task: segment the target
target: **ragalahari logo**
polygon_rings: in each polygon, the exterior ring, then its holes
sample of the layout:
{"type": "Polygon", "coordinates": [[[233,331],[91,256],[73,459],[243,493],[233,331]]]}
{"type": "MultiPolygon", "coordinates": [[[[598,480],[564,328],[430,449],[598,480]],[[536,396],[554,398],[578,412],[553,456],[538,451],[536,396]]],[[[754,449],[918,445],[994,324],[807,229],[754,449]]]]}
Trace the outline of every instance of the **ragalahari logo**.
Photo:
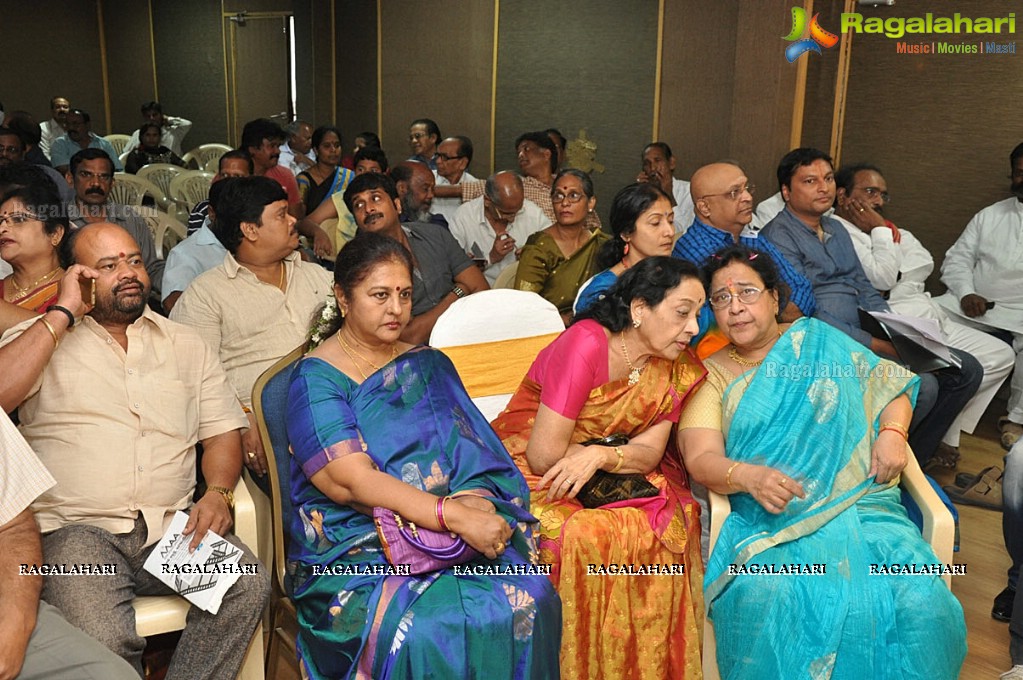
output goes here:
{"type": "Polygon", "coordinates": [[[803,54],[812,51],[822,55],[822,48],[831,48],[839,42],[839,36],[828,31],[820,26],[818,19],[820,14],[815,14],[808,25],[806,11],[801,7],[792,7],[792,31],[783,39],[793,43],[785,49],[785,56],[788,62],[792,63],[803,54]],[[809,37],[803,37],[808,27],[809,37]]]}

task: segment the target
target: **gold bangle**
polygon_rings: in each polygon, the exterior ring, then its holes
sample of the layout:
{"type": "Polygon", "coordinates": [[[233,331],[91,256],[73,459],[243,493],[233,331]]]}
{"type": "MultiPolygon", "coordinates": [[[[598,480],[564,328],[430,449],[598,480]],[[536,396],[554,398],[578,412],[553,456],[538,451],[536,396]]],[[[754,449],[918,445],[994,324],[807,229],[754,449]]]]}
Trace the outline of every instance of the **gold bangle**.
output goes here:
{"type": "Polygon", "coordinates": [[[616,465],[610,470],[610,473],[615,473],[622,467],[624,460],[624,453],[621,446],[614,446],[613,451],[617,454],[618,458],[616,465]]]}
{"type": "Polygon", "coordinates": [[[888,422],[881,423],[879,429],[878,433],[886,429],[893,429],[902,434],[904,438],[908,440],[909,434],[907,427],[897,421],[886,421],[888,422]]]}
{"type": "Polygon", "coordinates": [[[731,489],[735,488],[732,483],[731,479],[734,469],[738,466],[742,464],[741,462],[734,462],[728,469],[725,476],[726,485],[731,489]]]}
{"type": "Polygon", "coordinates": [[[59,346],[59,339],[55,330],[53,326],[44,318],[41,316],[38,320],[43,324],[50,334],[55,344],[54,350],[59,346]]]}

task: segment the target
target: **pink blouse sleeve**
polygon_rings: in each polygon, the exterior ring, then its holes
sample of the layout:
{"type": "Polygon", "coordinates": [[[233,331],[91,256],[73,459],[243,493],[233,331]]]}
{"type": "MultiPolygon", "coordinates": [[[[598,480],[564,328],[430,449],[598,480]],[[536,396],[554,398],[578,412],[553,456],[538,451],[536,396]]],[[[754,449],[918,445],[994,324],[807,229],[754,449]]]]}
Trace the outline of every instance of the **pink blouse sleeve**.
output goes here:
{"type": "Polygon", "coordinates": [[[542,352],[528,374],[530,378],[541,385],[540,403],[571,420],[576,420],[592,389],[608,382],[608,348],[607,341],[602,325],[590,320],[586,320],[572,326],[542,352]]]}

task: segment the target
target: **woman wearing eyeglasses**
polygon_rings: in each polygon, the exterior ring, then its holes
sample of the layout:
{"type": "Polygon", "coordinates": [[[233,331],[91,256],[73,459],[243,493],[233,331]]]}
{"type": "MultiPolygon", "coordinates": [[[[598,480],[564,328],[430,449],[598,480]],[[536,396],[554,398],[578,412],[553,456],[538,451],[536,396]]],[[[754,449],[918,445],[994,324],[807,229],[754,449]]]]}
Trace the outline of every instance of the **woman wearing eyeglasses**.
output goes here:
{"type": "Polygon", "coordinates": [[[574,306],[575,313],[580,314],[601,298],[625,271],[647,257],[670,255],[674,241],[674,209],[668,196],[660,188],[648,183],[634,183],[623,188],[614,197],[610,211],[610,222],[613,237],[600,248],[596,259],[597,269],[603,270],[581,288],[574,306]]]}
{"type": "Polygon", "coordinates": [[[0,256],[12,266],[14,272],[0,281],[3,299],[25,309],[41,313],[57,301],[59,284],[64,270],[60,266],[58,252],[61,243],[69,230],[64,208],[56,191],[48,187],[34,185],[13,189],[0,199],[0,256]]]}
{"type": "Polygon", "coordinates": [[[703,271],[708,294],[718,325],[731,343],[706,359],[707,381],[682,414],[679,423],[679,445],[692,478],[730,499],[731,505],[708,562],[703,586],[708,615],[714,625],[720,677],[742,679],[818,677],[841,678],[956,678],[967,649],[962,608],[937,574],[891,574],[889,566],[934,565],[939,561],[901,505],[897,481],[910,456],[907,433],[919,379],[905,368],[878,357],[827,323],[804,317],[787,326],[777,323],[784,285],[769,254],[731,245],[715,253],[703,271]]]}
{"type": "Polygon", "coordinates": [[[567,323],[572,317],[572,304],[581,285],[595,273],[597,252],[610,238],[598,228],[592,230],[586,227],[587,216],[593,212],[596,203],[592,181],[588,174],[580,170],[569,168],[559,172],[554,181],[551,197],[557,221],[547,228],[531,235],[527,240],[520,257],[514,288],[521,290],[536,292],[556,306],[567,323]]]}

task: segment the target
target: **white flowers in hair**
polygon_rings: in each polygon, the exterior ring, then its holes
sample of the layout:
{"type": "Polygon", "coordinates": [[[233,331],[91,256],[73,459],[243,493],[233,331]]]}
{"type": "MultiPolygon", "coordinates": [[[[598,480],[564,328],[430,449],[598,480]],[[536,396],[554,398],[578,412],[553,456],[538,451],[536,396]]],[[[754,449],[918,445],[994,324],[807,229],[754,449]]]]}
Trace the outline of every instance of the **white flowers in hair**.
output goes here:
{"type": "Polygon", "coordinates": [[[319,316],[312,328],[309,339],[309,350],[311,350],[326,340],[329,336],[339,314],[335,297],[330,295],[323,306],[319,316]]]}

